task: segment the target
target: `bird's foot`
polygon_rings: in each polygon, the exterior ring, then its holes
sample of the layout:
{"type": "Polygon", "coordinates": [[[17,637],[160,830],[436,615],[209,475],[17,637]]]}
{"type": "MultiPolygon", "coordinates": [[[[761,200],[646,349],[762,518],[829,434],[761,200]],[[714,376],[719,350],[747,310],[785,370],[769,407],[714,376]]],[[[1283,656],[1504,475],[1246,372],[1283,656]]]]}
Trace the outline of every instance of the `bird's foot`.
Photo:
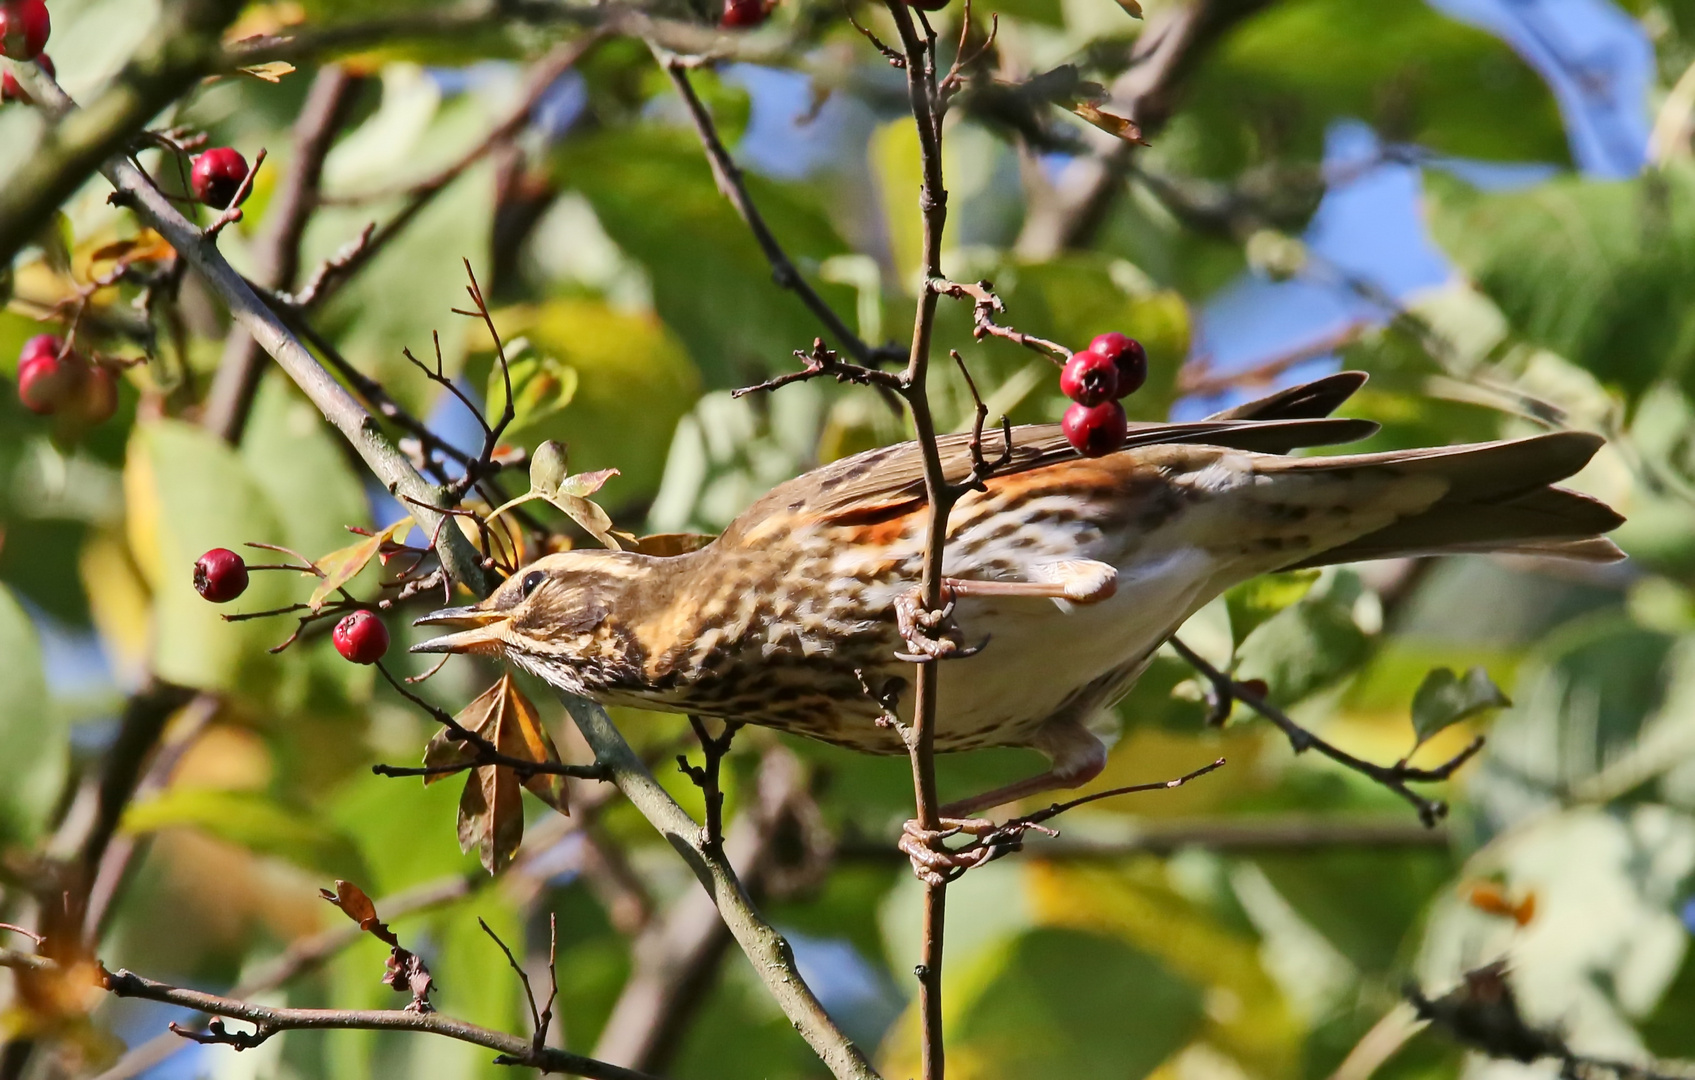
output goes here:
{"type": "Polygon", "coordinates": [[[969,870],[1021,849],[1023,833],[1032,827],[1049,834],[1052,830],[1017,820],[1003,824],[976,818],[941,818],[939,829],[926,829],[915,820],[906,821],[897,847],[910,858],[916,876],[927,884],[941,885],[955,880],[969,870]],[[948,848],[943,841],[958,835],[973,837],[972,842],[959,849],[948,848]]]}
{"type": "Polygon", "coordinates": [[[918,587],[897,598],[894,603],[898,629],[907,650],[895,656],[903,661],[921,663],[936,660],[965,658],[981,650],[986,641],[973,646],[964,646],[961,630],[952,620],[955,609],[954,591],[944,584],[943,605],[933,610],[925,605],[918,587]]]}

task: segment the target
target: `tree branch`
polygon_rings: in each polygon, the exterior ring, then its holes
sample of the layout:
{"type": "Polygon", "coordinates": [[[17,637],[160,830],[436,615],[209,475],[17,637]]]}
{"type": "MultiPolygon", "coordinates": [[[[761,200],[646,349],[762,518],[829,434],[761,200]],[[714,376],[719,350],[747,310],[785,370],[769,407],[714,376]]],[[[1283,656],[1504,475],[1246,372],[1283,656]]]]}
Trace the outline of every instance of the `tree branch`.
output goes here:
{"type": "MultiPolygon", "coordinates": [[[[505,1063],[600,1080],[657,1080],[652,1074],[631,1070],[553,1048],[537,1047],[517,1036],[485,1028],[440,1013],[402,1010],[344,1010],[273,1007],[178,987],[122,970],[111,973],[100,967],[95,984],[119,998],[139,998],[187,1008],[218,1017],[241,1020],[256,1025],[252,1034],[230,1032],[215,1022],[210,1034],[181,1033],[194,1041],[229,1044],[239,1050],[255,1046],[279,1031],[311,1029],[394,1030],[428,1032],[497,1051],[505,1063]]],[[[49,958],[0,949],[0,965],[49,975],[66,970],[49,958]]]]}
{"type": "MultiPolygon", "coordinates": [[[[67,116],[51,114],[57,122],[0,190],[0,266],[9,265],[15,255],[38,234],[52,215],[108,158],[126,151],[147,123],[217,66],[223,55],[218,36],[244,6],[239,0],[186,0],[165,5],[163,19],[112,83],[87,108],[67,116]]],[[[12,64],[12,70],[26,74],[35,70],[35,64],[12,64]]]]}
{"type": "MultiPolygon", "coordinates": [[[[270,289],[291,289],[298,273],[301,241],[310,218],[317,205],[323,164],[336,135],[344,122],[360,80],[338,65],[329,65],[318,71],[295,125],[293,156],[266,211],[266,227],[253,246],[256,282],[270,289]]],[[[266,358],[251,336],[238,329],[230,333],[202,415],[202,425],[232,443],[238,442],[258,386],[266,358]]]]}

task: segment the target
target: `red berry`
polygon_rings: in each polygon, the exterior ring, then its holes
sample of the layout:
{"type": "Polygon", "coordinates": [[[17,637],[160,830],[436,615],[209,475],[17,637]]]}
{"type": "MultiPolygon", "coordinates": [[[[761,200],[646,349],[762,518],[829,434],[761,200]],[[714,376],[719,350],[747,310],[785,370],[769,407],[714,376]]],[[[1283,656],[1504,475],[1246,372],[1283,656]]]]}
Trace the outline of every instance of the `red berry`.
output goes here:
{"type": "MultiPolygon", "coordinates": [[[[33,100],[11,72],[7,71],[0,79],[0,103],[8,101],[17,101],[24,104],[33,104],[33,100]]],[[[48,76],[56,76],[56,69],[49,56],[45,52],[36,57],[36,61],[48,76]]]]}
{"type": "Polygon", "coordinates": [[[1114,400],[1091,406],[1075,403],[1067,409],[1062,420],[1062,428],[1070,444],[1086,457],[1100,457],[1118,450],[1123,445],[1127,432],[1127,418],[1123,408],[1114,400]]]}
{"type": "Polygon", "coordinates": [[[1117,398],[1117,369],[1113,360],[1093,350],[1085,350],[1074,354],[1061,371],[1060,387],[1067,396],[1087,407],[1117,398]]]}
{"type": "Polygon", "coordinates": [[[98,425],[108,420],[116,413],[118,401],[117,378],[111,369],[95,362],[90,365],[82,381],[79,399],[81,418],[90,425],[98,425]]]}
{"type": "Polygon", "coordinates": [[[0,5],[0,54],[10,59],[22,61],[32,59],[42,52],[50,33],[50,18],[44,0],[4,0],[0,5]]]}
{"type": "Polygon", "coordinates": [[[75,400],[81,380],[80,362],[73,353],[62,359],[54,352],[39,352],[20,361],[17,374],[19,400],[31,411],[39,415],[48,415],[58,411],[75,400]]]}
{"type": "Polygon", "coordinates": [[[1118,398],[1126,397],[1140,389],[1147,379],[1148,365],[1145,349],[1139,341],[1116,331],[1096,336],[1091,342],[1090,349],[1106,356],[1114,361],[1118,369],[1118,384],[1116,394],[1118,398]]]}
{"type": "Polygon", "coordinates": [[[765,21],[770,13],[763,0],[725,0],[724,10],[720,20],[720,26],[726,28],[744,28],[756,26],[765,21]]]}
{"type": "Polygon", "coordinates": [[[56,335],[50,334],[41,334],[28,339],[20,351],[19,361],[20,365],[40,355],[46,355],[57,356],[63,348],[63,339],[56,335]]]}
{"type": "Polygon", "coordinates": [[[332,633],[332,639],[337,650],[345,659],[358,664],[373,664],[382,658],[389,646],[389,634],[383,622],[369,610],[358,610],[344,617],[335,627],[332,633]]]}
{"type": "Polygon", "coordinates": [[[242,557],[229,549],[218,548],[207,551],[194,564],[194,587],[203,598],[214,603],[227,603],[239,597],[249,585],[249,574],[242,557]]]}
{"type": "Polygon", "coordinates": [[[196,197],[201,203],[221,210],[228,208],[248,173],[248,164],[240,153],[229,147],[215,147],[205,151],[194,159],[191,171],[191,186],[196,197]]]}

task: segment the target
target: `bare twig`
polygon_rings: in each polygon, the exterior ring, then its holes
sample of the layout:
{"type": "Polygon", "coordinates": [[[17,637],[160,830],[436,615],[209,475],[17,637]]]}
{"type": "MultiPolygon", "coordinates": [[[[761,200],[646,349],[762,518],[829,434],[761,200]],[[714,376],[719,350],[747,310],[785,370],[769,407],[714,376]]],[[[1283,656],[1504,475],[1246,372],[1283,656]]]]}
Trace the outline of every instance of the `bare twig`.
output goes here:
{"type": "Polygon", "coordinates": [[[1277,726],[1286,735],[1297,754],[1313,750],[1393,791],[1413,805],[1423,823],[1432,829],[1447,814],[1448,806],[1444,801],[1430,799],[1411,789],[1410,784],[1445,781],[1483,748],[1486,739],[1480,735],[1449,760],[1434,768],[1415,768],[1402,761],[1392,766],[1380,766],[1349,754],[1310,732],[1267,701],[1261,688],[1234,679],[1213,666],[1174,636],[1170,641],[1174,650],[1211,684],[1215,698],[1215,708],[1227,714],[1230,700],[1239,700],[1277,726]]]}
{"type": "Polygon", "coordinates": [[[677,755],[679,770],[702,790],[705,809],[705,819],[702,829],[701,845],[708,849],[720,849],[723,839],[722,815],[724,796],[720,782],[722,761],[729,751],[735,735],[741,725],[735,722],[726,722],[723,733],[716,738],[711,736],[704,723],[698,716],[690,715],[689,722],[703,750],[704,766],[691,765],[685,755],[677,755]]]}
{"type": "Polygon", "coordinates": [[[980,281],[974,284],[932,279],[929,286],[932,290],[954,299],[969,299],[973,304],[973,337],[979,340],[987,336],[999,337],[1036,352],[1058,365],[1062,365],[1072,357],[1072,351],[1061,344],[996,324],[994,316],[1004,311],[1004,303],[988,281],[980,281]]]}
{"type": "Polygon", "coordinates": [[[774,281],[779,287],[791,290],[823,325],[841,349],[851,354],[859,364],[874,367],[881,362],[898,359],[902,353],[892,346],[873,348],[849,328],[797,269],[772,232],[750,197],[740,169],[722,143],[710,114],[694,90],[685,64],[650,39],[649,47],[686,105],[713,172],[719,192],[730,202],[749,229],[771,266],[774,281]]]}

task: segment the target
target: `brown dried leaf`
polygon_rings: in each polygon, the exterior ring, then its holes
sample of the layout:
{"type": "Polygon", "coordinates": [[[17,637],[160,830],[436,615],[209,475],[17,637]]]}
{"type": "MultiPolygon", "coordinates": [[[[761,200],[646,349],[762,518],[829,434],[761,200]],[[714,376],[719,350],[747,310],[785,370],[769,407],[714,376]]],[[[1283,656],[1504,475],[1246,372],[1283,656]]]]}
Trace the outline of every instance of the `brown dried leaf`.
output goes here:
{"type": "Polygon", "coordinates": [[[509,863],[521,845],[523,830],[522,801],[515,775],[509,769],[486,766],[473,770],[467,781],[460,804],[458,819],[458,838],[462,852],[477,848],[481,864],[491,875],[499,873],[509,863]]]}
{"type": "MultiPolygon", "coordinates": [[[[509,676],[504,676],[456,714],[455,719],[462,727],[493,742],[497,740],[498,731],[497,724],[510,680],[509,676]]],[[[467,764],[475,760],[477,754],[473,748],[453,737],[449,729],[442,727],[432,738],[426,748],[423,762],[426,767],[433,768],[467,764]]],[[[427,785],[455,774],[444,772],[426,776],[422,780],[427,785]]]]}
{"type": "Polygon", "coordinates": [[[1120,7],[1133,18],[1140,19],[1144,17],[1143,9],[1139,0],[1116,0],[1120,7]]]}
{"type": "Polygon", "coordinates": [[[679,533],[664,533],[645,536],[635,539],[632,550],[638,553],[658,557],[672,557],[699,550],[713,541],[717,537],[709,534],[679,533]]]}
{"type": "MultiPolygon", "coordinates": [[[[462,851],[477,847],[482,865],[493,875],[508,865],[522,843],[523,811],[518,776],[512,768],[483,765],[470,771],[460,804],[457,828],[462,851]]],[[[534,706],[506,674],[455,717],[462,725],[494,743],[500,753],[526,761],[560,763],[560,757],[534,706]]],[[[521,785],[562,813],[568,813],[568,791],[564,776],[536,773],[521,785]]],[[[453,739],[443,730],[432,740],[424,758],[428,765],[465,763],[475,759],[475,753],[453,739]]],[[[425,777],[426,784],[438,777],[425,777]]]]}
{"type": "Polygon", "coordinates": [[[1131,120],[1103,110],[1090,101],[1076,101],[1067,106],[1073,113],[1098,128],[1126,141],[1140,145],[1148,145],[1142,136],[1140,128],[1131,120]]]}
{"type": "Polygon", "coordinates": [[[320,889],[320,896],[334,904],[359,925],[362,930],[370,930],[378,921],[374,903],[360,887],[350,882],[336,879],[334,893],[320,889]]]}
{"type": "Polygon", "coordinates": [[[308,602],[314,611],[318,610],[330,595],[353,579],[378,553],[385,542],[398,541],[412,526],[412,519],[407,517],[369,537],[363,537],[355,543],[321,557],[314,564],[323,576],[308,602]]]}
{"type": "MultiPolygon", "coordinates": [[[[499,720],[499,730],[495,739],[497,748],[503,754],[528,761],[558,764],[561,759],[534,706],[507,675],[501,680],[506,686],[506,706],[499,720]]],[[[564,815],[569,813],[566,777],[554,774],[534,774],[524,782],[524,786],[540,799],[564,815]]]]}

